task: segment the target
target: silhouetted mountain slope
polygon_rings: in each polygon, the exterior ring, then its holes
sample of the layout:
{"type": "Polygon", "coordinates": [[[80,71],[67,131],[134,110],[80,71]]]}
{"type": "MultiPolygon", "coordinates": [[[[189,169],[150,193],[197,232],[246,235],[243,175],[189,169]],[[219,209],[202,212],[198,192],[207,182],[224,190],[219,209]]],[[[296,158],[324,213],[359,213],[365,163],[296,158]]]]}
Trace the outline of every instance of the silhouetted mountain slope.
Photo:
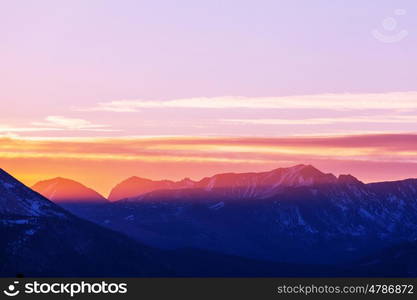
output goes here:
{"type": "Polygon", "coordinates": [[[52,218],[12,218],[8,216],[2,216],[0,228],[1,238],[1,259],[0,276],[14,276],[19,273],[28,276],[150,276],[170,274],[169,268],[158,263],[159,252],[134,242],[120,234],[97,226],[86,221],[70,219],[60,220],[52,218]]]}
{"type": "Polygon", "coordinates": [[[391,277],[417,277],[417,241],[410,241],[377,251],[363,259],[361,259],[355,271],[360,274],[366,273],[372,276],[391,277]]]}
{"type": "MultiPolygon", "coordinates": [[[[177,271],[175,276],[188,277],[283,277],[338,277],[347,276],[352,273],[352,268],[345,266],[333,266],[314,264],[307,264],[281,263],[262,260],[251,259],[214,252],[193,249],[181,249],[170,252],[169,261],[164,261],[177,271]]],[[[362,271],[361,276],[368,276],[366,270],[362,271]]]]}
{"type": "Polygon", "coordinates": [[[49,180],[41,181],[35,184],[32,189],[39,193],[48,199],[56,203],[77,202],[95,202],[99,203],[108,202],[105,198],[95,191],[73,180],[62,178],[55,178],[49,180]]]}

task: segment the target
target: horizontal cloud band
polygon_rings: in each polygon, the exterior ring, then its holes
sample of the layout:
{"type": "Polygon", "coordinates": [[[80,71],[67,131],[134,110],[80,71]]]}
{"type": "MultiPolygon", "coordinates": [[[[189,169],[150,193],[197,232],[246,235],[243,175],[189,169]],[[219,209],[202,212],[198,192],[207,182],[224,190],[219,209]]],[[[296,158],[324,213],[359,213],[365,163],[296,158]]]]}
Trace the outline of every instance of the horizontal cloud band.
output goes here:
{"type": "Polygon", "coordinates": [[[231,96],[217,97],[199,97],[169,100],[122,100],[106,102],[101,102],[97,106],[86,108],[78,108],[75,110],[86,111],[134,112],[141,109],[152,108],[190,108],[213,109],[230,109],[239,108],[262,109],[320,109],[343,110],[374,109],[386,109],[413,110],[417,109],[417,92],[407,92],[352,94],[348,93],[342,94],[325,94],[279,97],[235,97],[231,96]]]}

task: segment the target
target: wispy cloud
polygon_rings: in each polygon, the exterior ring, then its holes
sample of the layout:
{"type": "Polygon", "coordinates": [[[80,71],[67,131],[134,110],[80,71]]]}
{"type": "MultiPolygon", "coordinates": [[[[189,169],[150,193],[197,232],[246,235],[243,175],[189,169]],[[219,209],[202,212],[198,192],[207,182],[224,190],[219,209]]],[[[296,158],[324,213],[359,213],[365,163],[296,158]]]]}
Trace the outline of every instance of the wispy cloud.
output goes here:
{"type": "Polygon", "coordinates": [[[70,118],[62,116],[47,116],[43,122],[33,122],[32,125],[36,126],[58,128],[74,130],[80,130],[101,129],[110,127],[109,125],[95,124],[87,120],[76,118],[70,118]]]}
{"type": "Polygon", "coordinates": [[[0,125],[0,133],[15,133],[34,132],[54,131],[59,131],[63,129],[59,128],[41,127],[14,127],[6,125],[0,125]]]}
{"type": "MultiPolygon", "coordinates": [[[[417,92],[392,92],[394,93],[332,94],[324,94],[281,97],[204,97],[163,100],[122,100],[99,103],[92,107],[77,108],[80,110],[113,112],[115,115],[104,114],[105,118],[109,116],[130,135],[145,134],[167,134],[188,135],[269,136],[323,135],[334,134],[364,133],[417,132],[416,124],[417,118],[417,92]],[[136,126],[136,120],[140,120],[141,127],[136,126]],[[124,123],[120,120],[129,120],[124,123]]],[[[98,113],[90,114],[97,118],[98,113]]]]}
{"type": "Polygon", "coordinates": [[[372,135],[328,137],[248,138],[236,138],[216,137],[208,138],[186,137],[146,138],[108,138],[55,140],[49,139],[42,140],[19,138],[0,138],[0,156],[27,156],[75,157],[90,160],[94,159],[119,160],[194,160],[242,162],[244,160],[270,161],[276,159],[286,159],[300,157],[325,157],[335,159],[350,157],[350,159],[387,160],[401,160],[405,158],[417,160],[417,134],[382,134],[380,135],[372,135]]]}
{"type": "Polygon", "coordinates": [[[265,119],[261,118],[257,119],[224,119],[220,121],[228,123],[267,125],[325,125],[343,123],[378,123],[385,124],[389,123],[408,124],[417,124],[417,116],[405,115],[367,115],[369,116],[354,117],[350,117],[342,118],[344,117],[334,118],[315,118],[293,119],[265,119]]]}
{"type": "Polygon", "coordinates": [[[234,97],[230,96],[220,97],[201,97],[166,100],[156,100],[158,101],[140,99],[134,100],[122,100],[98,103],[95,107],[79,108],[75,110],[88,111],[134,112],[144,109],[155,108],[189,108],[212,109],[235,109],[239,108],[258,109],[317,109],[342,110],[393,109],[402,111],[413,110],[417,110],[417,92],[393,92],[393,93],[343,94],[324,94],[281,97],[234,97]]]}
{"type": "Polygon", "coordinates": [[[97,124],[91,122],[87,120],[76,118],[70,118],[62,116],[48,116],[43,121],[37,122],[33,122],[28,126],[20,126],[0,125],[0,133],[6,133],[10,134],[17,133],[39,132],[58,131],[94,131],[113,132],[119,130],[111,129],[109,125],[97,124]]]}

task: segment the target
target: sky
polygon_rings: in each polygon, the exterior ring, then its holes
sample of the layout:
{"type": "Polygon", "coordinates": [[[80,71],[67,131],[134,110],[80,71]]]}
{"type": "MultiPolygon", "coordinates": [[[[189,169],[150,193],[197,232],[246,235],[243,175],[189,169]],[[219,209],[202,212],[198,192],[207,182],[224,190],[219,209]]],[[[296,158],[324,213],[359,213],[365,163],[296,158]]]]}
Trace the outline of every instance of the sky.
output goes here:
{"type": "Polygon", "coordinates": [[[417,177],[417,4],[414,0],[352,1],[333,0],[227,1],[130,1],[82,0],[64,1],[40,0],[0,0],[0,81],[0,166],[27,184],[59,176],[78,180],[106,195],[116,183],[132,175],[155,179],[199,178],[221,172],[261,171],[310,162],[323,171],[338,174],[351,173],[365,182],[417,177]]]}

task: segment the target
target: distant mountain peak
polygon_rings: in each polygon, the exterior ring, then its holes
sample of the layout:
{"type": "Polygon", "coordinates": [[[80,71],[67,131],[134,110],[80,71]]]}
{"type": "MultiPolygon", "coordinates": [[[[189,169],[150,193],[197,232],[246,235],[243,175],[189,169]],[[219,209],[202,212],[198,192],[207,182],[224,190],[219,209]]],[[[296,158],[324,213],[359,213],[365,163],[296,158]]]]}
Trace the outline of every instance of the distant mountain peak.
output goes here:
{"type": "Polygon", "coordinates": [[[137,176],[132,176],[130,177],[123,181],[123,182],[136,181],[151,181],[151,179],[149,179],[137,176]]]}
{"type": "Polygon", "coordinates": [[[290,167],[282,168],[284,167],[277,168],[279,169],[283,169],[298,170],[306,168],[313,168],[315,169],[312,165],[308,164],[297,164],[299,165],[295,165],[290,167]]]}
{"type": "Polygon", "coordinates": [[[363,182],[362,182],[355,177],[349,174],[347,175],[346,175],[343,174],[338,177],[338,181],[339,183],[348,184],[363,184],[363,182]]]}
{"type": "Polygon", "coordinates": [[[295,166],[287,168],[282,168],[276,169],[270,172],[276,176],[277,184],[284,186],[307,186],[317,184],[329,184],[337,182],[337,177],[330,173],[324,173],[319,170],[311,165],[300,164],[295,166]]]}
{"type": "Polygon", "coordinates": [[[311,165],[300,164],[295,166],[286,168],[280,168],[286,170],[287,170],[294,173],[309,175],[315,175],[319,176],[324,175],[326,174],[316,168],[312,165],[311,165]]]}
{"type": "Polygon", "coordinates": [[[57,177],[52,179],[41,181],[37,183],[32,187],[33,189],[52,201],[57,203],[68,202],[85,202],[104,203],[108,201],[101,195],[92,189],[87,187],[80,183],[74,180],[60,177],[57,177]]]}
{"type": "Polygon", "coordinates": [[[184,185],[184,186],[188,186],[192,187],[195,183],[194,181],[187,177],[185,179],[184,177],[181,181],[177,182],[184,185]]]}
{"type": "Polygon", "coordinates": [[[121,182],[114,187],[111,191],[108,197],[109,201],[115,201],[136,196],[150,192],[155,190],[164,189],[171,189],[175,186],[175,182],[167,180],[153,180],[140,177],[136,176],[132,176],[121,182]]]}

